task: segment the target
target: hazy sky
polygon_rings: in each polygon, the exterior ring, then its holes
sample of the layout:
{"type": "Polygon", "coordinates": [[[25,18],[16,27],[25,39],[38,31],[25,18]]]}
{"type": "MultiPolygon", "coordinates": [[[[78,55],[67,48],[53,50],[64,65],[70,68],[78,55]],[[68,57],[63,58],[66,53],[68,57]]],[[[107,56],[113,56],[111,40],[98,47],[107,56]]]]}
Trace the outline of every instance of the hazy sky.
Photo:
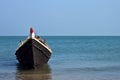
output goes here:
{"type": "Polygon", "coordinates": [[[84,35],[82,36],[89,35],[119,35],[120,37],[120,0],[0,0],[0,35],[28,35],[29,33],[29,29],[31,26],[35,29],[36,33],[36,34],[43,35],[84,35]]]}

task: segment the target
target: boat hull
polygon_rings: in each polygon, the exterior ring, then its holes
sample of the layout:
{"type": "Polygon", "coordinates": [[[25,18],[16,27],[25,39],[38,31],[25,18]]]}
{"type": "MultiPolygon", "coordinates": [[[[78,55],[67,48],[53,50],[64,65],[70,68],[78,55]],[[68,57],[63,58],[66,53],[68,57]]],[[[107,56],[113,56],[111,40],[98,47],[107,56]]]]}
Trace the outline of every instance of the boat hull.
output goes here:
{"type": "Polygon", "coordinates": [[[20,64],[27,66],[29,66],[33,67],[37,65],[41,65],[47,63],[50,58],[51,54],[51,53],[47,48],[42,45],[43,44],[39,42],[34,39],[30,39],[25,42],[27,43],[25,43],[20,47],[18,49],[15,54],[17,58],[17,60],[18,60],[20,64]]]}

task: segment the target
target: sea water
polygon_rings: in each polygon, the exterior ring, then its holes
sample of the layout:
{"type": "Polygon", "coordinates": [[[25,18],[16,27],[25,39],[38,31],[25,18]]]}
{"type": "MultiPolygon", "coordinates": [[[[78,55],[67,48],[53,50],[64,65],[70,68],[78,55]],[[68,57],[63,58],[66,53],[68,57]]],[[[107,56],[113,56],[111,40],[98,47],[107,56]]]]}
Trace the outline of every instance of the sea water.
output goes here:
{"type": "Polygon", "coordinates": [[[27,69],[21,68],[21,67],[16,59],[15,52],[17,48],[20,41],[26,39],[26,36],[1,36],[0,39],[0,80],[120,80],[120,37],[118,36],[42,36],[43,39],[46,39],[47,44],[49,45],[53,52],[53,53],[48,63],[44,65],[36,67],[35,69],[27,69]]]}

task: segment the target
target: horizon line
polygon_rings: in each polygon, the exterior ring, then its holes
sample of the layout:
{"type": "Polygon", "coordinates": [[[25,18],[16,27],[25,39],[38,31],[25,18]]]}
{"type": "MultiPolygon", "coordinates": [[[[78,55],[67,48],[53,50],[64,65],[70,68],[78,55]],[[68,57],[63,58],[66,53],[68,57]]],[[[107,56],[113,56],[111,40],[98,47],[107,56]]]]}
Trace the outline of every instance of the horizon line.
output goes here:
{"type": "MultiPolygon", "coordinates": [[[[120,35],[41,35],[42,36],[120,36],[120,35]]],[[[8,37],[7,36],[9,37],[10,36],[29,36],[27,35],[0,35],[0,37],[4,36],[8,37]]],[[[40,35],[39,35],[39,36],[40,36],[40,35]]]]}

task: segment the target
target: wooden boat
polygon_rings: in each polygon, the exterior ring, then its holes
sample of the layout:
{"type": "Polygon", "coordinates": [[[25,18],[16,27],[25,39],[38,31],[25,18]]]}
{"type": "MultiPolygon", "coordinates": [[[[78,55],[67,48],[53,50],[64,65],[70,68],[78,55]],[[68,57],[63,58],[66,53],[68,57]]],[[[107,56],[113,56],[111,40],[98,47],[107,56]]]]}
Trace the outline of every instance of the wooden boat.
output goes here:
{"type": "Polygon", "coordinates": [[[20,64],[27,66],[33,67],[37,65],[41,65],[47,63],[49,60],[52,53],[52,51],[48,46],[45,41],[42,40],[39,36],[35,36],[35,34],[33,28],[30,28],[30,34],[27,38],[27,39],[21,42],[17,50],[16,51],[15,56],[16,54],[17,60],[18,60],[20,64]]]}

